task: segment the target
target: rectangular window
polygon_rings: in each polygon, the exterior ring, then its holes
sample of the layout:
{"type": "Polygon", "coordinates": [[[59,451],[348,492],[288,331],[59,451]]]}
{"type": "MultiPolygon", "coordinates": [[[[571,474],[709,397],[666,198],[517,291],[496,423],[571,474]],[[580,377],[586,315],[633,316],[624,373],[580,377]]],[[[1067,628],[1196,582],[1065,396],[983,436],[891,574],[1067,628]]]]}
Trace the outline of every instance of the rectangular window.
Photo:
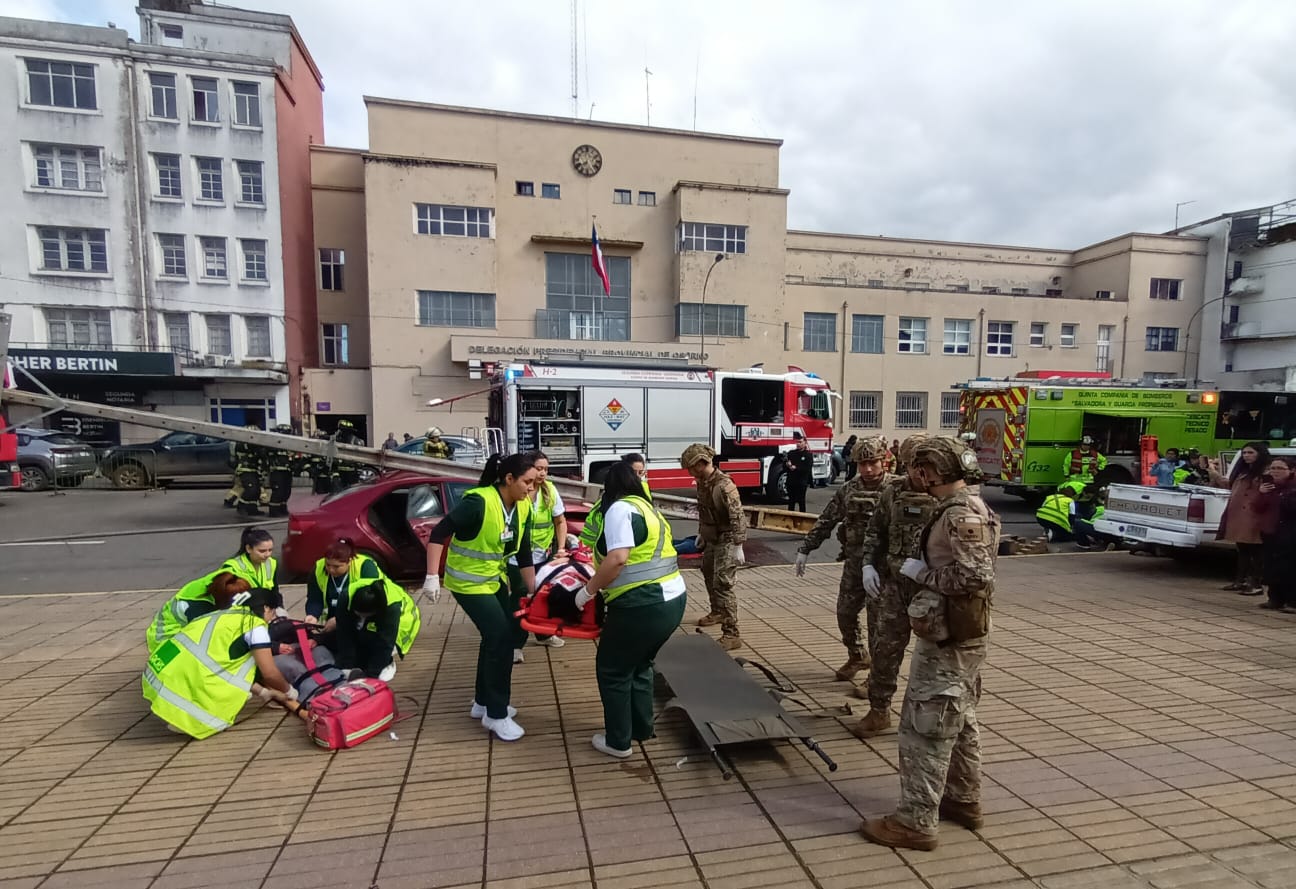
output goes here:
{"type": "Polygon", "coordinates": [[[199,240],[202,252],[202,277],[208,279],[226,281],[228,277],[226,239],[221,237],[200,237],[199,240]]]}
{"type": "Polygon", "coordinates": [[[638,191],[638,204],[641,206],[656,206],[656,193],[651,191],[638,191]]]}
{"type": "Polygon", "coordinates": [[[181,26],[172,24],[160,24],[161,44],[166,46],[183,47],[183,29],[181,26]]]}
{"type": "Polygon", "coordinates": [[[416,214],[416,231],[420,234],[457,237],[492,238],[493,212],[492,208],[452,206],[427,204],[415,204],[416,214]]]}
{"type": "Polygon", "coordinates": [[[263,163],[255,161],[240,161],[235,162],[240,181],[240,203],[264,205],[265,199],[263,181],[263,163]]]}
{"type": "Polygon", "coordinates": [[[898,343],[897,348],[899,353],[916,354],[925,354],[927,350],[927,318],[907,318],[903,317],[899,319],[898,343]]]}
{"type": "Polygon", "coordinates": [[[196,157],[195,162],[200,187],[199,192],[199,198],[204,201],[223,202],[223,163],[220,158],[196,157]]]}
{"type": "Polygon", "coordinates": [[[1113,291],[1109,290],[1098,290],[1095,294],[1095,299],[1102,300],[1109,300],[1113,299],[1113,291]]]}
{"type": "Polygon", "coordinates": [[[1049,288],[1045,290],[1045,297],[1059,297],[1063,296],[1063,290],[1059,288],[1049,288]]]}
{"type": "Polygon", "coordinates": [[[1029,343],[1031,347],[1042,347],[1046,345],[1046,323],[1040,322],[1031,322],[1030,327],[1030,335],[1029,343]]]}
{"type": "Polygon", "coordinates": [[[927,394],[923,392],[896,392],[896,427],[900,429],[926,429],[926,410],[927,394]]]}
{"type": "Polygon", "coordinates": [[[180,156],[175,154],[154,154],[153,157],[157,180],[156,196],[160,197],[180,199],[183,195],[181,161],[180,156]]]}
{"type": "Polygon", "coordinates": [[[25,59],[28,87],[28,103],[32,105],[87,110],[97,110],[94,65],[35,59],[25,59]]]}
{"type": "Polygon", "coordinates": [[[632,191],[628,189],[614,189],[613,203],[628,205],[632,203],[632,191]]]}
{"type": "Polygon", "coordinates": [[[883,353],[883,334],[884,316],[878,315],[852,315],[852,334],[851,351],[855,353],[878,354],[883,353]]]}
{"type": "Polygon", "coordinates": [[[260,97],[260,89],[258,83],[235,82],[232,84],[234,102],[233,123],[238,126],[260,128],[262,124],[260,97]]]}
{"type": "Polygon", "coordinates": [[[1095,369],[1100,372],[1110,372],[1112,368],[1111,351],[1112,340],[1114,333],[1114,325],[1099,325],[1096,343],[1096,362],[1095,369]]]}
{"type": "Polygon", "coordinates": [[[742,254],[746,252],[746,242],[747,226],[741,226],[691,222],[684,222],[680,224],[679,245],[681,251],[703,251],[713,253],[729,253],[742,254]]]}
{"type": "Polygon", "coordinates": [[[40,227],[37,231],[42,253],[41,271],[108,273],[108,264],[106,246],[106,229],[76,229],[40,227]]]}
{"type": "Polygon", "coordinates": [[[1150,282],[1150,298],[1156,300],[1179,300],[1181,281],[1176,279],[1154,278],[1150,282]]]}
{"type": "Polygon", "coordinates": [[[945,319],[942,349],[943,354],[950,355],[970,355],[972,323],[971,319],[945,319]]]}
{"type": "Polygon", "coordinates": [[[970,292],[970,286],[966,284],[955,284],[950,286],[950,290],[954,292],[970,292]]]}
{"type": "Polygon", "coordinates": [[[240,243],[243,260],[243,279],[250,281],[268,281],[267,256],[267,241],[258,239],[240,239],[240,243]]]}
{"type": "Polygon", "coordinates": [[[320,289],[327,291],[344,291],[344,269],[345,259],[343,250],[335,248],[321,248],[319,252],[320,274],[320,289]]]}
{"type": "Polygon", "coordinates": [[[49,343],[50,347],[101,349],[109,349],[113,347],[110,312],[106,310],[74,309],[61,309],[45,308],[44,312],[49,332],[49,343]]]}
{"type": "Polygon", "coordinates": [[[991,321],[987,323],[986,344],[986,355],[1012,356],[1014,352],[1013,344],[1014,322],[991,321]]]}
{"type": "Polygon", "coordinates": [[[31,146],[35,164],[35,183],[36,187],[79,191],[103,192],[100,150],[98,148],[41,144],[36,144],[31,146]]]}
{"type": "Polygon", "coordinates": [[[940,428],[945,429],[955,429],[959,426],[961,417],[960,410],[960,392],[942,392],[940,407],[940,428]]]}
{"type": "Polygon", "coordinates": [[[150,117],[169,120],[178,120],[178,100],[176,75],[156,72],[149,72],[150,90],[150,117]]]}
{"type": "Polygon", "coordinates": [[[495,328],[495,294],[481,293],[436,291],[418,291],[418,326],[466,327],[473,328],[495,328]]]}
{"type": "Polygon", "coordinates": [[[1076,338],[1078,325],[1074,323],[1064,323],[1060,325],[1059,341],[1059,345],[1064,348],[1074,348],[1076,345],[1076,338]]]}
{"type": "Polygon", "coordinates": [[[349,325],[344,323],[327,323],[321,325],[322,337],[322,364],[326,366],[345,366],[349,364],[349,325]]]}
{"type": "Polygon", "coordinates": [[[854,429],[873,429],[880,428],[880,414],[881,392],[850,391],[849,396],[849,406],[848,427],[854,429]]]}
{"type": "Polygon", "coordinates": [[[535,196],[534,183],[529,181],[515,181],[515,194],[519,196],[535,196]]]}
{"type": "Polygon", "coordinates": [[[542,188],[541,197],[547,199],[560,199],[560,185],[552,183],[542,183],[542,188]]]}
{"type": "Polygon", "coordinates": [[[270,330],[270,318],[266,316],[246,316],[245,321],[247,341],[246,346],[246,355],[250,358],[260,358],[267,359],[272,358],[272,348],[270,330]]]}
{"type": "Polygon", "coordinates": [[[1000,288],[995,286],[983,286],[980,291],[985,294],[1000,294],[1000,288]]]}
{"type": "Polygon", "coordinates": [[[546,303],[544,309],[536,313],[535,336],[542,339],[628,341],[631,337],[630,293],[631,289],[631,262],[628,257],[604,255],[611,286],[611,296],[605,295],[602,283],[592,270],[589,251],[580,253],[545,253],[546,303]]]}
{"type": "Polygon", "coordinates": [[[222,356],[232,356],[232,345],[230,316],[226,314],[210,314],[204,316],[206,324],[207,340],[207,353],[222,356]]]}
{"type": "Polygon", "coordinates": [[[164,318],[167,334],[168,344],[173,352],[180,353],[187,353],[191,351],[190,322],[188,313],[165,313],[164,318]]]}
{"type": "Polygon", "coordinates": [[[836,352],[835,322],[837,317],[835,313],[827,313],[805,312],[803,318],[803,351],[836,352]]]}
{"type": "Polygon", "coordinates": [[[1019,287],[1015,287],[1010,290],[1012,295],[1028,295],[1030,291],[1026,288],[1019,287]]]}
{"type": "Polygon", "coordinates": [[[161,275],[167,277],[187,277],[187,269],[185,245],[185,236],[180,234],[157,234],[161,262],[160,267],[161,275]]]}
{"type": "Polygon", "coordinates": [[[1178,328],[1170,327],[1146,327],[1146,351],[1153,352],[1173,352],[1177,350],[1178,328]]]}
{"type": "Polygon", "coordinates": [[[885,281],[882,279],[867,279],[867,286],[871,288],[885,288],[885,281]]]}
{"type": "Polygon", "coordinates": [[[195,77],[191,79],[192,99],[192,120],[198,122],[216,123],[220,121],[219,112],[218,85],[215,78],[207,78],[195,77]]]}
{"type": "Polygon", "coordinates": [[[681,303],[677,309],[677,336],[683,337],[692,336],[745,337],[747,334],[745,324],[746,305],[709,304],[704,307],[699,303],[681,303]],[[699,314],[703,320],[700,329],[699,314]]]}

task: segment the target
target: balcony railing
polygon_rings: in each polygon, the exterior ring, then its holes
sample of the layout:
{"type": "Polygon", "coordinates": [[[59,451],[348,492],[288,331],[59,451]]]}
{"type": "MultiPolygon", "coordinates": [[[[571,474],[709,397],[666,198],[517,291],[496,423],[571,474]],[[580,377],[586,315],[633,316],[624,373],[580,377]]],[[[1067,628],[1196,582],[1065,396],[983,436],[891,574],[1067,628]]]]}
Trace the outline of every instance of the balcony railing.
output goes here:
{"type": "Polygon", "coordinates": [[[630,313],[604,312],[589,312],[565,310],[536,310],[535,337],[542,339],[603,341],[630,341],[630,313]]]}

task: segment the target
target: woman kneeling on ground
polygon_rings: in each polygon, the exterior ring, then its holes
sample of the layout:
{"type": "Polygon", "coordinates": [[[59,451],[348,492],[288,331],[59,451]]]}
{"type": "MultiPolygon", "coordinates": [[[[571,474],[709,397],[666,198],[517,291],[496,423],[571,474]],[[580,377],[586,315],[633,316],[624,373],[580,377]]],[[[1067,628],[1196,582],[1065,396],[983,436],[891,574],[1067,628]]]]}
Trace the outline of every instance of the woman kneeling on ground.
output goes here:
{"type": "Polygon", "coordinates": [[[610,469],[601,499],[602,533],[595,547],[601,556],[598,570],[575,601],[580,608],[599,594],[608,606],[596,654],[596,674],[604,711],[604,733],[593,735],[592,744],[599,752],[624,759],[632,754],[632,743],[653,738],[653,704],[654,656],[680,625],[685,610],[686,594],[684,581],[678,570],[668,522],[646,498],[640,477],[627,464],[617,464],[610,469]]]}
{"type": "Polygon", "coordinates": [[[249,583],[227,571],[217,571],[185,584],[157,613],[146,631],[146,643],[150,654],[187,624],[208,613],[229,608],[236,594],[249,591],[249,583]]]}
{"type": "Polygon", "coordinates": [[[336,624],[335,643],[336,662],[342,669],[359,669],[366,675],[389,681],[396,675],[395,656],[405,658],[421,626],[421,616],[416,603],[404,589],[385,576],[352,588],[341,604],[336,624]]]}

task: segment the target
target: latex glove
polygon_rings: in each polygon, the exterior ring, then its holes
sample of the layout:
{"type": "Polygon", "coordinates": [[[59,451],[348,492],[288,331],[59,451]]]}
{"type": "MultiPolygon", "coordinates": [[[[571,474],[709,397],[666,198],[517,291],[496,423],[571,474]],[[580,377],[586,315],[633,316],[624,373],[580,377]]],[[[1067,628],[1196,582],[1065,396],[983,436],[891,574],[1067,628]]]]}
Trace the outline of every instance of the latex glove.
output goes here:
{"type": "Polygon", "coordinates": [[[569,551],[574,551],[580,547],[580,538],[576,535],[572,534],[568,534],[565,543],[565,548],[569,551]]]}
{"type": "Polygon", "coordinates": [[[440,595],[440,584],[439,577],[434,574],[430,574],[425,577],[422,591],[429,599],[433,605],[438,603],[440,595]]]}
{"type": "Polygon", "coordinates": [[[252,690],[257,697],[264,702],[268,703],[277,699],[281,695],[273,689],[259,684],[255,684],[252,690]]]}
{"type": "Polygon", "coordinates": [[[900,569],[900,573],[904,576],[913,580],[917,581],[922,573],[926,571],[928,567],[924,561],[919,559],[909,558],[905,560],[900,569]]]}
{"type": "Polygon", "coordinates": [[[875,598],[880,594],[880,577],[878,572],[874,566],[870,564],[864,566],[862,572],[862,585],[866,594],[870,599],[875,598]]]}
{"type": "Polygon", "coordinates": [[[583,588],[577,592],[574,598],[575,605],[579,609],[583,609],[594,597],[587,588],[583,588]]]}
{"type": "Polygon", "coordinates": [[[736,544],[731,547],[732,558],[736,564],[741,565],[746,563],[745,555],[741,544],[736,544]]]}
{"type": "Polygon", "coordinates": [[[795,564],[795,575],[798,577],[804,577],[808,558],[807,554],[799,552],[796,557],[795,564]]]}

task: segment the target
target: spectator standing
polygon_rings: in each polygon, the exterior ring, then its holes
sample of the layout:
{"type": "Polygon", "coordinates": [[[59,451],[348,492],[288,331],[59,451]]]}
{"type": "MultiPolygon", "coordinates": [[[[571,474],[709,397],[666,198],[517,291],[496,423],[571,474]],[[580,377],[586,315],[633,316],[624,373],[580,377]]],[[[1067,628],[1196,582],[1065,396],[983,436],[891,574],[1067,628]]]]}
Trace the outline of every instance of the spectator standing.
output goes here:
{"type": "Polygon", "coordinates": [[[856,467],[852,459],[853,450],[858,437],[852,434],[843,445],[841,449],[841,455],[845,466],[844,481],[849,481],[856,475],[856,467]]]}
{"type": "Polygon", "coordinates": [[[795,432],[795,448],[784,455],[784,460],[787,467],[787,488],[789,509],[802,512],[806,512],[806,492],[812,481],[813,469],[813,455],[808,451],[806,439],[800,432],[795,432]]]}
{"type": "Polygon", "coordinates": [[[1150,474],[1157,479],[1157,487],[1174,487],[1176,483],[1175,473],[1180,468],[1179,453],[1176,448],[1168,448],[1160,459],[1151,467],[1150,474]]]}
{"type": "Polygon", "coordinates": [[[389,432],[387,437],[382,444],[382,450],[394,450],[398,448],[399,444],[393,432],[389,432]]]}
{"type": "Polygon", "coordinates": [[[1273,503],[1271,528],[1262,534],[1263,544],[1264,579],[1268,588],[1268,600],[1259,607],[1290,613],[1296,605],[1296,458],[1277,456],[1271,460],[1266,475],[1271,479],[1273,503]]]}
{"type": "Polygon", "coordinates": [[[1261,532],[1268,506],[1265,493],[1261,492],[1264,470],[1271,463],[1267,443],[1253,441],[1242,448],[1240,456],[1229,476],[1230,497],[1217,533],[1217,539],[1233,542],[1237,548],[1238,554],[1235,581],[1222,589],[1245,595],[1258,595],[1262,593],[1263,558],[1261,532]]]}

